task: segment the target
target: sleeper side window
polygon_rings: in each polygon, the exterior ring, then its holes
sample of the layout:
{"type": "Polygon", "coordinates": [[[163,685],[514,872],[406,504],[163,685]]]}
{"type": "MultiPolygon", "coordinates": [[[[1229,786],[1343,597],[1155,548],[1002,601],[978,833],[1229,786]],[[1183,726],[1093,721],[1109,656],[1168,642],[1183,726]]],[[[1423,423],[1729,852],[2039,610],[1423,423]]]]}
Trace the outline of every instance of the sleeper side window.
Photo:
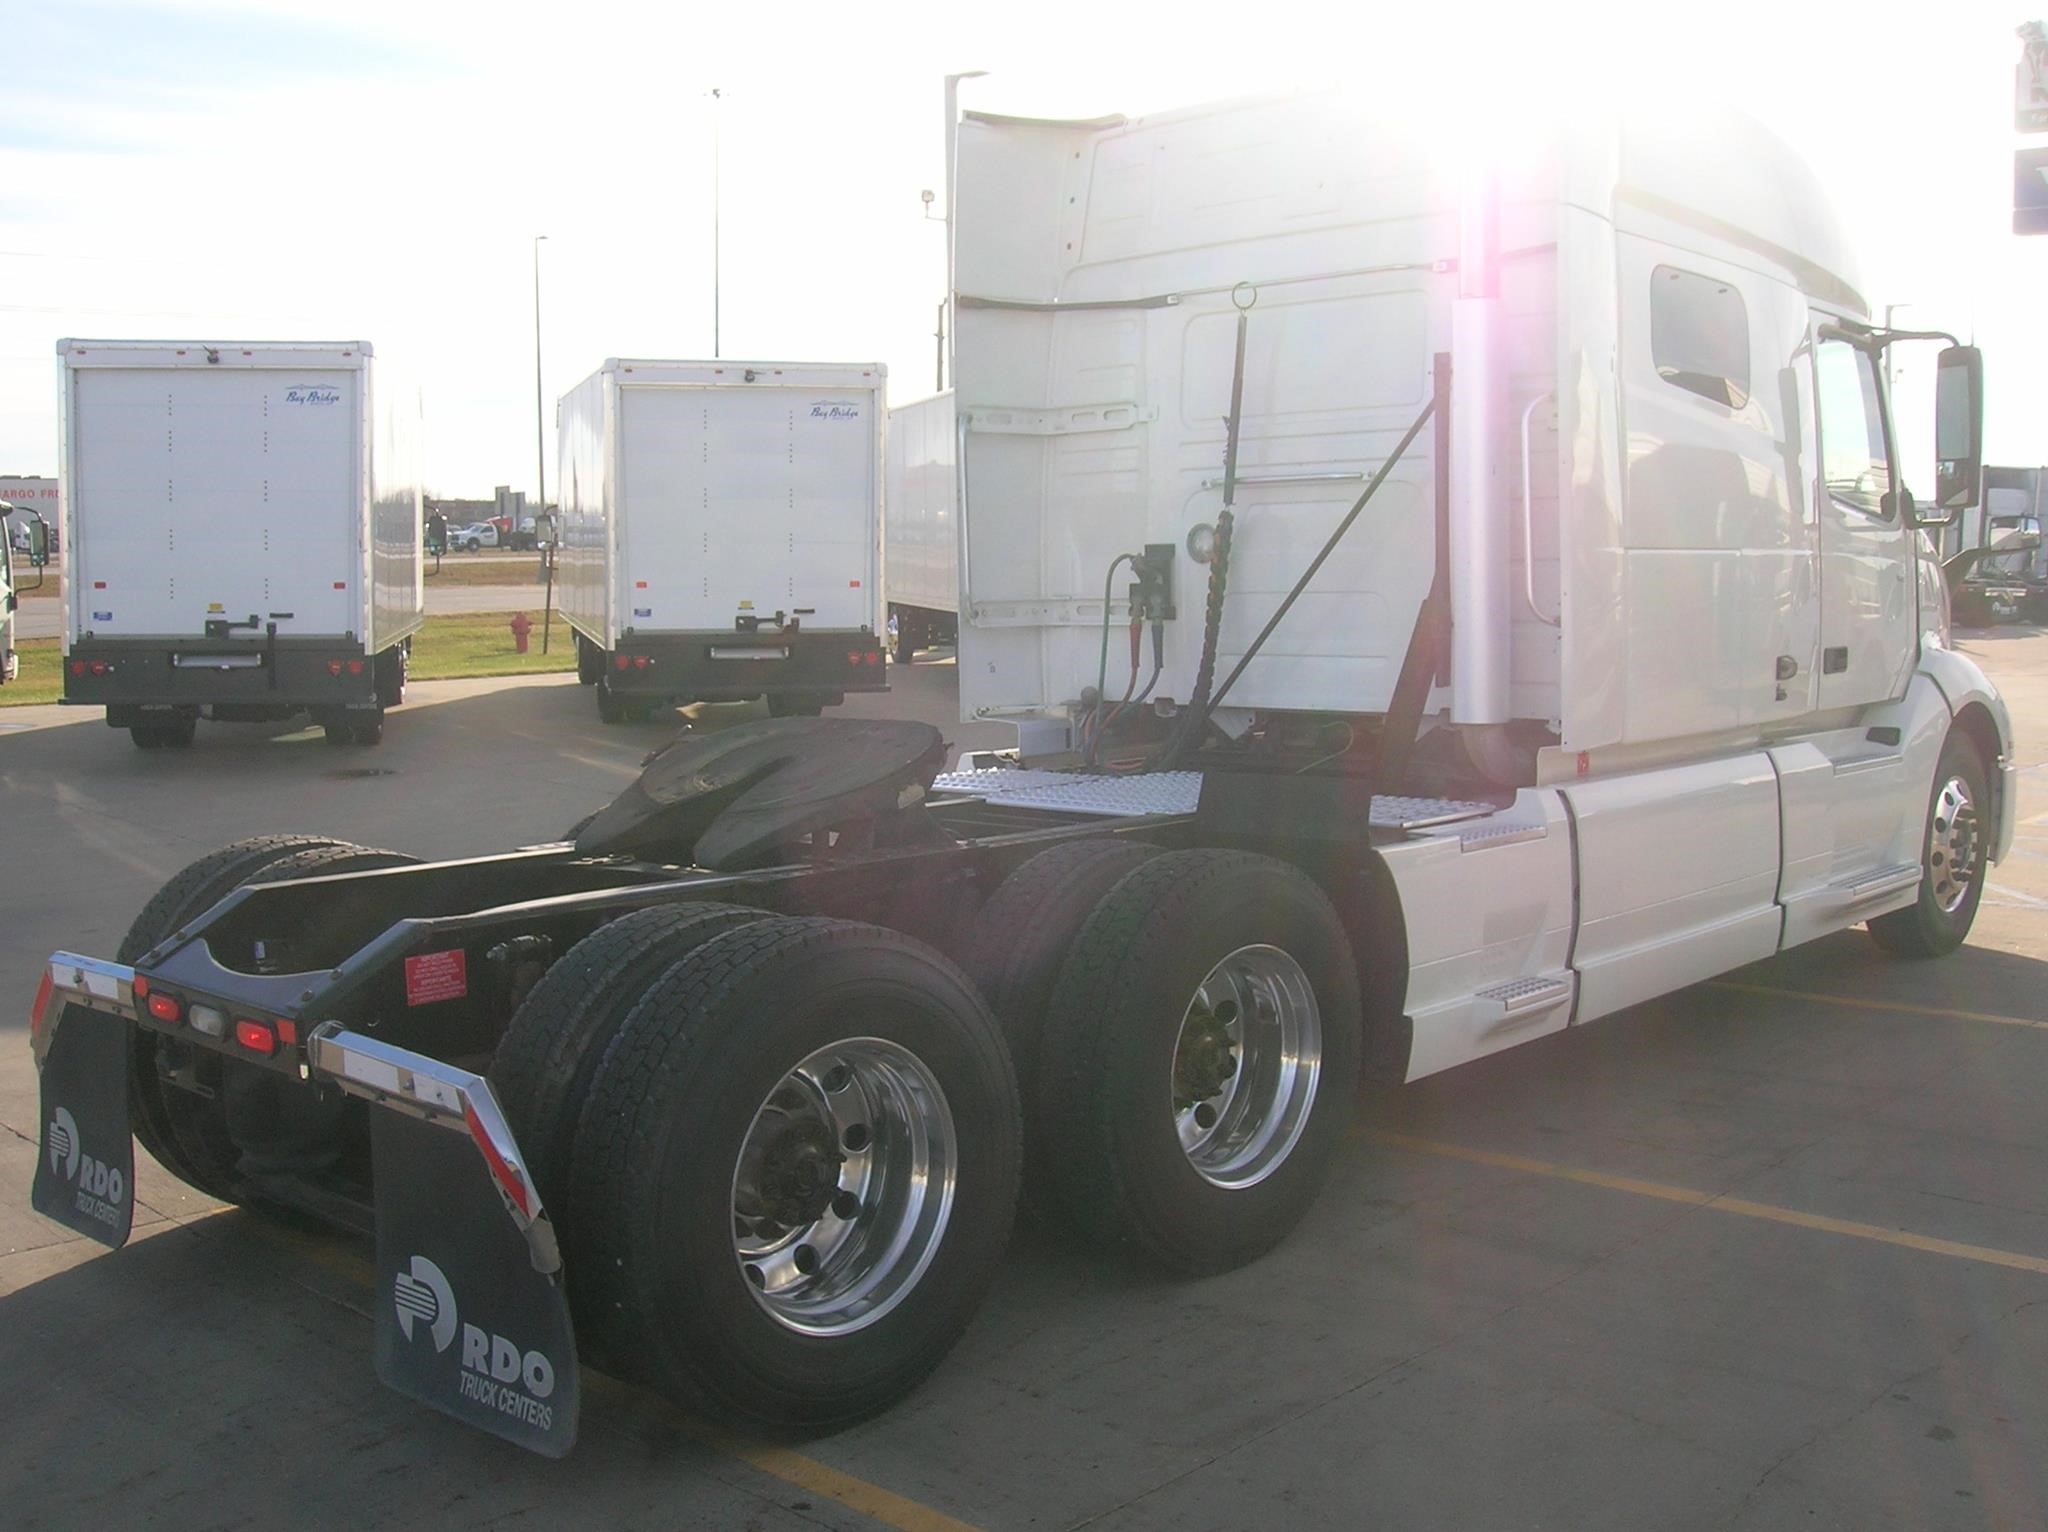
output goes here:
{"type": "Polygon", "coordinates": [[[1746,308],[1740,293],[1728,282],[1660,264],[1651,274],[1650,322],[1652,361],[1658,376],[1668,383],[1735,410],[1743,407],[1749,396],[1750,346],[1746,308]]]}

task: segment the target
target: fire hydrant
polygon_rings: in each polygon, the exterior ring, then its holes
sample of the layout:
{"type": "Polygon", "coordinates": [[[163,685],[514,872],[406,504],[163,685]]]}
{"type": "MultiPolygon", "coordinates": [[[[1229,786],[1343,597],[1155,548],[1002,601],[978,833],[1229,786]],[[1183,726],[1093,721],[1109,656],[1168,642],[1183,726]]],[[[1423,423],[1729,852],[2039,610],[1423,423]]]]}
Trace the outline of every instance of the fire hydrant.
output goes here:
{"type": "Polygon", "coordinates": [[[528,637],[533,625],[527,614],[523,611],[515,613],[511,618],[509,626],[514,642],[516,653],[523,654],[528,653],[528,637]]]}

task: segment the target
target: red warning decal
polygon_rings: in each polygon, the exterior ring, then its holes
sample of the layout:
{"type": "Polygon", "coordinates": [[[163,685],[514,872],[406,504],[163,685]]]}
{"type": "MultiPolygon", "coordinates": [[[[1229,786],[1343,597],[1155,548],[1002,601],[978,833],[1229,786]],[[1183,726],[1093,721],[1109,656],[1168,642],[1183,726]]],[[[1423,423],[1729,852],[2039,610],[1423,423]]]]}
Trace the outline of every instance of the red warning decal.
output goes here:
{"type": "Polygon", "coordinates": [[[404,965],[407,1006],[417,1006],[461,998],[467,994],[466,953],[462,948],[407,957],[404,965]]]}

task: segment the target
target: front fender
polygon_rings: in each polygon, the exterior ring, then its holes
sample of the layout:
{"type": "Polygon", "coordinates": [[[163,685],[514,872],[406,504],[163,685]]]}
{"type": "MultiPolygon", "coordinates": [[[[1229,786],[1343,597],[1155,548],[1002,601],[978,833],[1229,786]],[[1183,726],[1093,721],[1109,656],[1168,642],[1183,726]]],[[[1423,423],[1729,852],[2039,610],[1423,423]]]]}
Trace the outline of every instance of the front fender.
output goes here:
{"type": "Polygon", "coordinates": [[[1923,646],[1918,667],[1940,690],[1954,717],[1978,734],[1985,745],[1995,745],[1989,765],[1995,808],[1996,832],[1990,859],[2001,862],[2010,850],[2016,833],[2018,799],[2016,763],[2013,758],[2014,740],[2009,712],[1997,689],[1973,659],[1954,650],[1923,646]]]}

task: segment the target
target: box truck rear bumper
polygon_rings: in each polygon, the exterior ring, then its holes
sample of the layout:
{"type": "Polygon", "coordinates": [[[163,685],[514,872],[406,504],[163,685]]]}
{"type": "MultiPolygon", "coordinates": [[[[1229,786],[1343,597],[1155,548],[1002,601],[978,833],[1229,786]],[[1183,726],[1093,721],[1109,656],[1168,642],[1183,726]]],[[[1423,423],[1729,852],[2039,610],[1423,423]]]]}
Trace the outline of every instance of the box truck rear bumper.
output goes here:
{"type": "Polygon", "coordinates": [[[123,713],[213,707],[285,712],[330,708],[374,708],[378,704],[376,660],[358,642],[346,639],[296,638],[269,644],[262,640],[75,640],[65,662],[63,704],[100,707],[123,713]]]}
{"type": "Polygon", "coordinates": [[[642,634],[627,633],[604,659],[606,688],[623,700],[737,701],[772,695],[838,699],[847,693],[888,691],[883,645],[876,635],[865,629],[782,634],[775,631],[642,634]]]}

